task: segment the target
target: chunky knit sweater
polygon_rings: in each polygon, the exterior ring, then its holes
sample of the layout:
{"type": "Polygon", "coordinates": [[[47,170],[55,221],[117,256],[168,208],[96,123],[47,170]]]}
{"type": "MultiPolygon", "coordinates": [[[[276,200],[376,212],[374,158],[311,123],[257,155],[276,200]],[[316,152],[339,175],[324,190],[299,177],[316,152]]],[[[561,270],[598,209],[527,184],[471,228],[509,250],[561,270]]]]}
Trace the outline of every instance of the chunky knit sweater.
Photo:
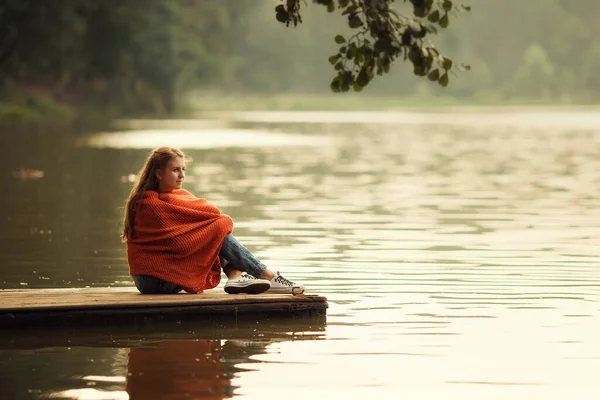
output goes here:
{"type": "Polygon", "coordinates": [[[150,275],[181,286],[189,293],[200,293],[205,289],[215,288],[221,281],[221,265],[218,257],[224,238],[233,231],[233,223],[230,217],[221,213],[219,209],[205,200],[194,196],[185,190],[180,189],[167,193],[160,193],[153,191],[146,191],[137,205],[132,237],[127,240],[127,254],[131,274],[150,275]]]}

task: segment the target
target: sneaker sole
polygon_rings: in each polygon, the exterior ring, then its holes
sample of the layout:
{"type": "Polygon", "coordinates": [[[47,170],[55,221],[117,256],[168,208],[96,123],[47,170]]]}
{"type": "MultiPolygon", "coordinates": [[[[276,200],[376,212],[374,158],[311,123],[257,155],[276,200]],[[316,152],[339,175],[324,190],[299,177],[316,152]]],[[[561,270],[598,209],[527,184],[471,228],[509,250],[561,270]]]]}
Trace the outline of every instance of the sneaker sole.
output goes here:
{"type": "Polygon", "coordinates": [[[270,289],[270,283],[263,283],[257,282],[259,283],[254,283],[243,287],[237,286],[225,286],[224,291],[229,294],[258,294],[263,293],[270,289]]]}
{"type": "Polygon", "coordinates": [[[290,289],[278,289],[272,288],[268,290],[267,289],[267,293],[272,294],[292,294],[296,295],[303,294],[305,290],[305,288],[294,287],[290,289]]]}

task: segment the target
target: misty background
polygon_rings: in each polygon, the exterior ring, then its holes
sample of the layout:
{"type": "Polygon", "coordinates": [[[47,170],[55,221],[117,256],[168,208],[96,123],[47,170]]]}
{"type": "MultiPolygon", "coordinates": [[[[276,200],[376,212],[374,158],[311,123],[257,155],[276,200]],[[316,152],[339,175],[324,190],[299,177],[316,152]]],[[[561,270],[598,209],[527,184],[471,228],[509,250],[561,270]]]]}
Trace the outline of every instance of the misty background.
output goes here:
{"type": "MultiPolygon", "coordinates": [[[[376,106],[447,104],[587,104],[596,102],[600,95],[600,46],[595,39],[599,29],[594,17],[600,12],[600,3],[590,0],[569,1],[565,0],[468,0],[472,12],[455,15],[448,28],[433,38],[438,49],[456,62],[468,64],[472,69],[452,77],[448,89],[413,75],[411,65],[395,62],[389,73],[375,79],[362,93],[332,94],[329,87],[334,71],[327,58],[338,51],[333,36],[350,31],[346,18],[312,2],[303,3],[302,13],[304,22],[294,29],[276,21],[274,10],[278,0],[221,1],[217,0],[107,0],[100,2],[94,0],[8,1],[0,9],[0,122],[36,121],[42,119],[71,119],[76,116],[99,117],[167,115],[186,110],[269,108],[366,108],[376,106]],[[264,100],[278,95],[282,101],[264,100]]],[[[410,11],[401,0],[397,7],[410,11]]]]}
{"type": "MultiPolygon", "coordinates": [[[[279,325],[273,329],[236,320],[234,327],[211,329],[199,320],[197,324],[141,325],[139,335],[126,326],[54,331],[42,327],[13,333],[0,329],[0,399],[77,398],[134,399],[137,387],[159,396],[167,389],[174,398],[190,398],[222,382],[210,398],[332,398],[549,399],[600,400],[600,258],[598,247],[600,212],[600,112],[593,105],[600,99],[599,0],[456,0],[473,8],[451,18],[449,27],[432,38],[441,53],[472,68],[451,77],[449,87],[413,75],[413,65],[398,62],[358,93],[331,93],[330,83],[336,72],[327,59],[338,51],[334,36],[351,32],[345,17],[309,0],[302,4],[303,23],[294,28],[277,22],[274,10],[281,0],[0,0],[0,148],[4,149],[0,173],[6,195],[0,197],[0,292],[29,297],[28,290],[85,290],[135,291],[121,234],[125,202],[151,149],[165,144],[182,148],[191,158],[184,188],[209,201],[235,221],[235,236],[267,265],[328,299],[327,326],[279,325]]],[[[409,2],[397,0],[397,8],[410,12],[409,2]]]]}

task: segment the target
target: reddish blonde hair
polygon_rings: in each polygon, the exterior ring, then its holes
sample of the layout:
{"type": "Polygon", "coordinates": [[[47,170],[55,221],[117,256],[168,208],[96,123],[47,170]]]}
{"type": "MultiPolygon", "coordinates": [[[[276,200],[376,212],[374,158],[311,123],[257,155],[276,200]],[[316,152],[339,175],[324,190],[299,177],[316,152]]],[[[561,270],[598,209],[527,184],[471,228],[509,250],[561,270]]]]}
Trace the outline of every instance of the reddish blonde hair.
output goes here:
{"type": "Polygon", "coordinates": [[[121,238],[124,243],[134,235],[134,225],[135,217],[138,205],[137,204],[145,191],[151,190],[158,191],[159,184],[156,171],[164,169],[171,160],[177,157],[183,158],[186,162],[191,161],[180,149],[163,146],[152,151],[148,157],[143,167],[138,173],[139,179],[132,189],[127,200],[125,207],[125,214],[123,224],[123,230],[121,238]]]}

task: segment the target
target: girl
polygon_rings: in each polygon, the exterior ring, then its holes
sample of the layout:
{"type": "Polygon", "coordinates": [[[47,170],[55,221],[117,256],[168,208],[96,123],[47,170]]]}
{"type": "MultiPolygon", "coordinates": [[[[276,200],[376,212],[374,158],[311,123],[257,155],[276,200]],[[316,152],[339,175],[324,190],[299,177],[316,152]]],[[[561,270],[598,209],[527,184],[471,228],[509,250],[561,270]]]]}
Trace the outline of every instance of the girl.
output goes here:
{"type": "Polygon", "coordinates": [[[246,293],[255,294],[267,291],[271,293],[304,293],[304,286],[288,280],[270,270],[232,235],[233,220],[204,199],[198,198],[182,188],[185,177],[185,165],[187,158],[181,150],[168,147],[161,147],[151,152],[139,175],[139,180],[132,190],[126,203],[122,239],[127,245],[127,254],[131,274],[138,290],[144,294],[164,294],[177,293],[183,290],[190,293],[200,293],[204,290],[216,287],[220,282],[222,269],[229,278],[224,289],[229,294],[246,293]]]}

